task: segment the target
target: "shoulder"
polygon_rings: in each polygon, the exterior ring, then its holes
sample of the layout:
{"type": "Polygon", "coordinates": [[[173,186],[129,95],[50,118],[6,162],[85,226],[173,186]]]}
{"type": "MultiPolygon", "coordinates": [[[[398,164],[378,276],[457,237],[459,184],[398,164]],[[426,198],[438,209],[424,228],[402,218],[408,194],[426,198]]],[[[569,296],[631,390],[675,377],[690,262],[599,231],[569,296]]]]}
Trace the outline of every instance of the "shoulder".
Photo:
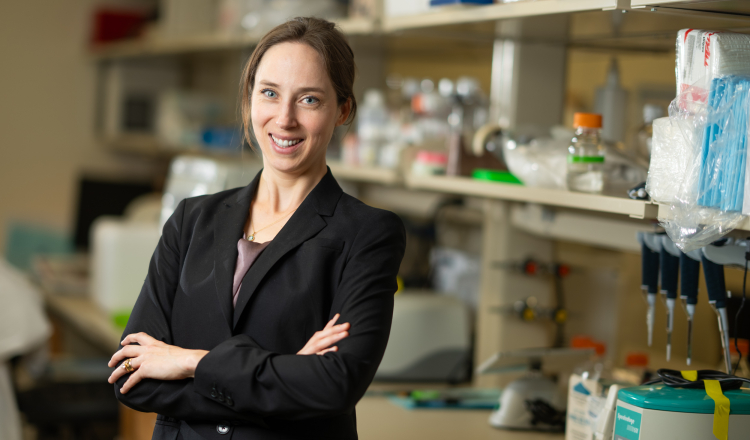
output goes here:
{"type": "Polygon", "coordinates": [[[337,205],[332,218],[332,224],[337,229],[337,233],[361,245],[373,242],[390,241],[394,244],[401,244],[405,245],[406,235],[403,222],[399,216],[390,211],[373,207],[345,193],[341,197],[337,205]]]}
{"type": "Polygon", "coordinates": [[[341,217],[346,220],[354,222],[359,227],[367,226],[382,227],[395,227],[399,229],[404,228],[401,218],[393,212],[383,209],[372,207],[357,199],[345,193],[344,193],[341,198],[334,214],[335,217],[341,217]]]}
{"type": "Polygon", "coordinates": [[[180,203],[184,205],[183,210],[183,216],[186,221],[194,220],[199,216],[211,213],[226,205],[230,205],[235,203],[239,192],[246,187],[237,187],[212,194],[189,197],[186,198],[180,203]]]}

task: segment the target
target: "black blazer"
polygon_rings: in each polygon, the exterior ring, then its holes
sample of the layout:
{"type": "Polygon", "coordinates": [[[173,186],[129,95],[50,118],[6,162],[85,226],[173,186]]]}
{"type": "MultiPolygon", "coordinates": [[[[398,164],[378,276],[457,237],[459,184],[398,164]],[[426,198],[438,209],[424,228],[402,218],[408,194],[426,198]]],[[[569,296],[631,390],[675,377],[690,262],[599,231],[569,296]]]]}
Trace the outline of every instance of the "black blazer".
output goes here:
{"type": "Polygon", "coordinates": [[[115,384],[117,398],[132,409],[159,413],[154,439],[285,439],[300,438],[357,439],[355,406],[371,382],[385,350],[391,325],[396,276],[405,250],[405,232],[401,220],[391,212],[372,208],[343,192],[329,170],[245,275],[235,309],[232,305],[232,287],[238,244],[261,173],[248,186],[183,200],[163,228],[163,234],[152,257],[146,279],[124,333],[145,332],[162,341],[185,348],[210,350],[197,366],[194,379],[176,381],[144,380],[124,395],[118,392],[128,374],[115,384]],[[339,351],[322,355],[298,355],[294,354],[337,313],[342,314],[339,323],[351,322],[350,335],[338,343],[339,351]]]}

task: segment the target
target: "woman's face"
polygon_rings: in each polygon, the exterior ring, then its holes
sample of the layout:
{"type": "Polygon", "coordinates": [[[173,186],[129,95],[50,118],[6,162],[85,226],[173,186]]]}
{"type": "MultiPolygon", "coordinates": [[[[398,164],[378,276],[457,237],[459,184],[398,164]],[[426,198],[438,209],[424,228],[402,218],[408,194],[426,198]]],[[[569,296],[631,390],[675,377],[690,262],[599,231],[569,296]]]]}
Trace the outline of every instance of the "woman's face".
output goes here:
{"type": "Polygon", "coordinates": [[[254,132],[264,157],[264,166],[286,173],[301,174],[315,166],[325,164],[325,153],[335,127],[345,122],[349,112],[349,103],[338,106],[336,94],[321,57],[314,49],[304,43],[281,43],[270,48],[264,55],[257,69],[251,99],[251,121],[254,132]]]}

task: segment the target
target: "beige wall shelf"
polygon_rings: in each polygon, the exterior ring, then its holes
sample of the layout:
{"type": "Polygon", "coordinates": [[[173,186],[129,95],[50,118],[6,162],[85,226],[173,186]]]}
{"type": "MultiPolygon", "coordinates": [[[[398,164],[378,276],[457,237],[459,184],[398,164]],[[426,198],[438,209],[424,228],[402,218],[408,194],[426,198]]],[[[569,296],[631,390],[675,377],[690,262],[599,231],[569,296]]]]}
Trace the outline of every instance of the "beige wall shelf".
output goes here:
{"type": "Polygon", "coordinates": [[[610,9],[614,9],[617,5],[617,0],[540,0],[500,4],[473,6],[450,6],[440,7],[423,14],[385,17],[383,21],[383,29],[388,32],[437,26],[490,21],[511,18],[517,18],[544,15],[610,9]]]}
{"type": "MultiPolygon", "coordinates": [[[[152,56],[172,55],[196,52],[238,49],[254,46],[260,39],[261,35],[255,34],[203,34],[176,38],[160,39],[155,38],[149,39],[133,40],[107,44],[93,47],[90,51],[94,58],[102,60],[152,56]]],[[[344,19],[334,20],[346,35],[370,35],[379,31],[379,24],[377,20],[365,18],[348,18],[344,19]]]]}
{"type": "Polygon", "coordinates": [[[402,179],[398,171],[394,170],[376,167],[362,167],[346,165],[337,161],[328,161],[327,163],[334,177],[344,180],[355,182],[372,183],[387,185],[395,185],[401,183],[402,179]]]}
{"type": "Polygon", "coordinates": [[[464,177],[432,176],[407,176],[406,181],[407,188],[437,191],[452,194],[481,197],[514,201],[536,203],[549,206],[578,209],[606,213],[626,215],[633,218],[644,219],[651,219],[656,218],[658,206],[648,202],[619,197],[570,192],[561,190],[528,187],[519,185],[479,181],[464,177]]]}

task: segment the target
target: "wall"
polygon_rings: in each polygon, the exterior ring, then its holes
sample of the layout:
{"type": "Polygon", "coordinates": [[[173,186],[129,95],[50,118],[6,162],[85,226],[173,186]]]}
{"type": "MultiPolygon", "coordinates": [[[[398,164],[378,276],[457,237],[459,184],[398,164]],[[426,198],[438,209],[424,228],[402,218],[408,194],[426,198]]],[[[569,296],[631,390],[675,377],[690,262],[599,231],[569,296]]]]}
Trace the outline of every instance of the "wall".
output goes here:
{"type": "Polygon", "coordinates": [[[82,171],[106,175],[149,176],[153,171],[149,163],[134,157],[119,157],[107,152],[97,142],[94,131],[95,109],[95,62],[88,56],[87,49],[91,11],[97,2],[91,0],[61,1],[49,0],[0,1],[0,52],[3,60],[0,64],[0,134],[0,249],[5,249],[7,227],[13,221],[31,222],[64,231],[71,231],[75,207],[78,176],[82,171]]]}

